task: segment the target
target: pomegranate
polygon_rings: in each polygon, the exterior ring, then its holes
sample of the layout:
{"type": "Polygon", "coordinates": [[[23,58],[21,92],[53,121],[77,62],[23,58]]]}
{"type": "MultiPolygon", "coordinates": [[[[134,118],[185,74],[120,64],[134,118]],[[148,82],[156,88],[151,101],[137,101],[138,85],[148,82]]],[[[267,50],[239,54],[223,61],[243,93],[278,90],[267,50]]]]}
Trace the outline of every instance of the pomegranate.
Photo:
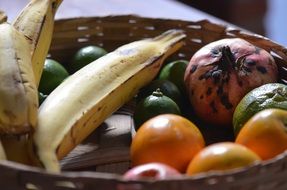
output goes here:
{"type": "Polygon", "coordinates": [[[137,180],[146,178],[150,178],[159,180],[166,179],[170,177],[180,176],[181,175],[177,170],[172,167],[165,164],[159,163],[153,162],[155,163],[149,163],[141,165],[136,166],[127,171],[123,176],[124,179],[133,180],[137,180]]]}
{"type": "Polygon", "coordinates": [[[198,50],[191,59],[185,72],[184,81],[189,99],[194,110],[197,116],[210,124],[227,126],[231,124],[233,112],[234,112],[235,108],[244,95],[254,88],[267,83],[276,82],[278,79],[278,71],[277,66],[272,56],[265,50],[253,45],[245,40],[238,38],[234,38],[230,39],[224,39],[210,43],[198,50]]]}

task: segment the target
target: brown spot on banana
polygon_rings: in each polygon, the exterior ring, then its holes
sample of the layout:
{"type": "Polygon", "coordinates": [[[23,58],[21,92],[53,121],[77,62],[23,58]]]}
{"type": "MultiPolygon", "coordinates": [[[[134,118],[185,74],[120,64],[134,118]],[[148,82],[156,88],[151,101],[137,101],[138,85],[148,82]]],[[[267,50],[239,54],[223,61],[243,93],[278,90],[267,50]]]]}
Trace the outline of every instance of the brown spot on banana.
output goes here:
{"type": "Polygon", "coordinates": [[[31,0],[23,9],[19,15],[12,24],[19,32],[23,34],[30,43],[30,47],[32,58],[32,63],[36,81],[38,86],[40,79],[45,60],[49,49],[52,38],[54,23],[54,17],[57,9],[63,0],[31,0]]]}

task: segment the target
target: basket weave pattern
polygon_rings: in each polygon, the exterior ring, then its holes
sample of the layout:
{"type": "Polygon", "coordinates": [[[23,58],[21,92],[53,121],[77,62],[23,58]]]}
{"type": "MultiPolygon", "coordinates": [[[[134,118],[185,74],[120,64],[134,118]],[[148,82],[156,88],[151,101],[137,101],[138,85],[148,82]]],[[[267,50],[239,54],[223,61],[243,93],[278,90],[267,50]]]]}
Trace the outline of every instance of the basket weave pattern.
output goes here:
{"type": "MultiPolygon", "coordinates": [[[[80,47],[93,44],[104,47],[106,50],[111,51],[120,46],[129,42],[158,35],[170,29],[183,29],[187,35],[186,45],[177,54],[173,55],[171,59],[188,59],[201,47],[213,41],[229,37],[240,37],[270,52],[275,58],[279,68],[280,82],[287,83],[287,49],[284,47],[261,36],[215,24],[211,23],[206,20],[196,22],[177,20],[158,19],[144,18],[132,15],[125,15],[123,16],[115,16],[83,18],[69,19],[56,21],[52,45],[51,44],[50,55],[61,63],[68,64],[71,57],[80,47]]],[[[0,164],[0,186],[8,190],[28,189],[55,190],[73,189],[88,190],[96,189],[99,190],[109,190],[113,189],[126,190],[141,190],[145,189],[152,190],[199,190],[218,189],[222,190],[226,189],[235,190],[287,190],[287,151],[273,159],[245,168],[223,173],[218,172],[194,177],[189,177],[185,176],[179,179],[173,179],[161,181],[123,181],[120,175],[95,172],[64,172],[61,174],[52,174],[44,172],[43,170],[9,162],[4,162],[0,164]]]]}

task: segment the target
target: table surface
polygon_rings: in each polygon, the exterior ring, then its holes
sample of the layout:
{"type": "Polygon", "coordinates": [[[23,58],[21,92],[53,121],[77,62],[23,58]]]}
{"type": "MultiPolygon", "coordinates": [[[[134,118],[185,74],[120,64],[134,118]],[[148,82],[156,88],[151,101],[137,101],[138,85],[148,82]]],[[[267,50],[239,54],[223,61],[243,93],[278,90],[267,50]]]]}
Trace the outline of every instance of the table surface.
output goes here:
{"type": "MultiPolygon", "coordinates": [[[[174,0],[152,0],[150,1],[136,0],[74,0],[64,0],[58,11],[56,15],[56,19],[65,18],[75,17],[98,16],[117,15],[128,14],[136,14],[140,16],[156,18],[166,18],[187,20],[194,21],[205,19],[209,20],[216,23],[226,24],[227,23],[219,19],[208,14],[174,0]]],[[[23,7],[27,4],[28,0],[0,0],[0,9],[6,12],[8,16],[8,21],[12,21],[18,14],[23,7]]]]}

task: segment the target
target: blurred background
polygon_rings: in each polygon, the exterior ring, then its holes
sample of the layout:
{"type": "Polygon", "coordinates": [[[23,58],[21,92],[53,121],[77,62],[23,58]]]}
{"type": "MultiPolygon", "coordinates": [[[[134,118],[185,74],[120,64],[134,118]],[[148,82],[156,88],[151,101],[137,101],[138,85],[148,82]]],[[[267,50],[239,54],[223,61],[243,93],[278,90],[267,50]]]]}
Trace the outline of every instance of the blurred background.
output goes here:
{"type": "Polygon", "coordinates": [[[217,17],[221,19],[236,25],[251,31],[265,36],[287,47],[287,10],[286,12],[287,4],[287,0],[200,0],[196,1],[186,0],[178,0],[178,1],[190,6],[194,7],[217,17]]]}
{"type": "MultiPolygon", "coordinates": [[[[84,16],[106,16],[112,14],[135,14],[146,17],[165,18],[179,19],[196,21],[202,19],[208,19],[214,22],[218,22],[222,23],[223,20],[253,32],[263,35],[284,46],[287,47],[287,27],[286,23],[287,17],[287,0],[149,0],[151,1],[136,0],[64,0],[55,18],[62,18],[84,16]],[[208,13],[210,15],[206,15],[204,12],[208,13]]],[[[27,4],[28,0],[0,0],[0,10],[4,10],[7,14],[10,22],[12,21],[23,7],[27,4]]]]}

